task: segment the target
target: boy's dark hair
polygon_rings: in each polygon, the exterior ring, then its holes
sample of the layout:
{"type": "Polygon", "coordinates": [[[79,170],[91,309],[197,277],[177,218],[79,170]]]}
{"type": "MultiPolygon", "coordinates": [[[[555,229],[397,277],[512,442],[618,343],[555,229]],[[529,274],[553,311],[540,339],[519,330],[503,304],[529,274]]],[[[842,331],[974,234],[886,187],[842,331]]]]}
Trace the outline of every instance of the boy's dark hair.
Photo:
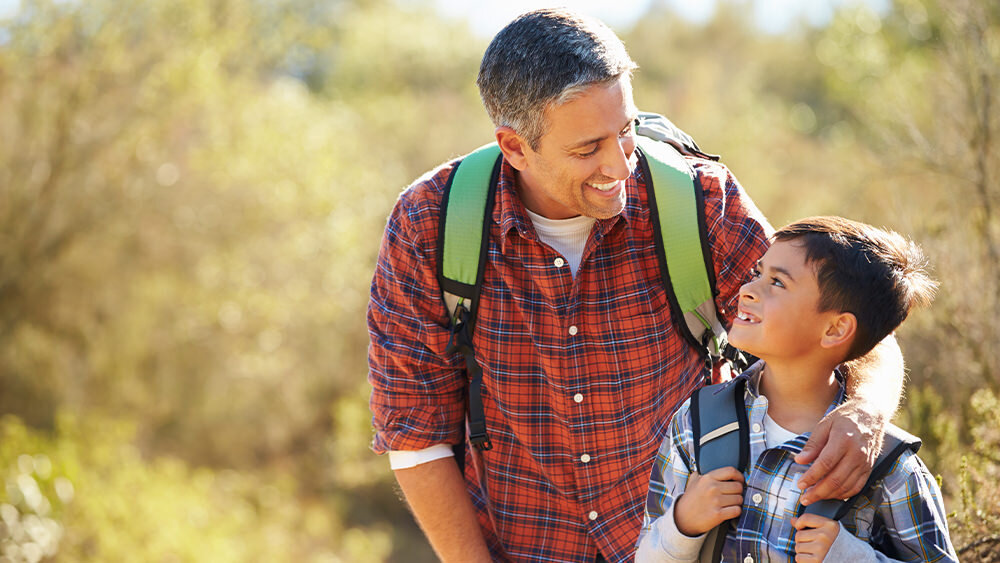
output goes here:
{"type": "Polygon", "coordinates": [[[851,312],[857,318],[857,331],[844,362],[863,356],[904,321],[912,307],[926,306],[933,298],[937,285],[926,272],[926,260],[919,246],[897,233],[839,217],[825,216],[806,218],[785,226],[774,234],[774,241],[797,241],[806,251],[806,262],[815,264],[820,295],[819,310],[825,311],[851,312]]]}

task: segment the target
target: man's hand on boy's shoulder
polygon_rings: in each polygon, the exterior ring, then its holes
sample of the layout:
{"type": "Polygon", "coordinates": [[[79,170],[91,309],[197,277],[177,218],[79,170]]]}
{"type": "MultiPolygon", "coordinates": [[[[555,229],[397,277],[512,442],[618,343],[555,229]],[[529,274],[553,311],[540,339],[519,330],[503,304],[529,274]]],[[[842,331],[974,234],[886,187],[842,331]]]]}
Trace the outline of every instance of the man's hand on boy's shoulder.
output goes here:
{"type": "Polygon", "coordinates": [[[823,561],[840,532],[840,526],[838,522],[815,514],[805,514],[792,520],[792,525],[797,531],[794,538],[795,542],[796,563],[819,563],[823,561]]]}
{"type": "Polygon", "coordinates": [[[872,411],[871,406],[859,400],[853,400],[844,403],[819,422],[802,451],[795,458],[795,462],[803,465],[812,464],[799,480],[799,487],[805,491],[800,500],[804,506],[823,499],[846,499],[860,492],[872,470],[883,440],[885,421],[872,411]]]}
{"type": "Polygon", "coordinates": [[[711,530],[723,522],[739,516],[743,499],[744,479],[742,473],[734,467],[723,467],[703,475],[691,473],[684,492],[678,499],[675,507],[674,518],[677,529],[688,537],[698,536],[711,530]]]}

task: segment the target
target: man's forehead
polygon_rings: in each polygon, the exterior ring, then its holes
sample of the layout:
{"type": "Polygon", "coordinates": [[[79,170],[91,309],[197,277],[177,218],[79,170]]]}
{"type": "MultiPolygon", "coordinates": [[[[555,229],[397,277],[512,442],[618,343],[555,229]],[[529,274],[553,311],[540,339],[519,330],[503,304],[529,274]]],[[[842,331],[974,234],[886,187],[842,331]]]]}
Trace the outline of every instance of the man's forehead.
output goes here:
{"type": "Polygon", "coordinates": [[[542,138],[549,137],[554,128],[558,128],[557,134],[561,139],[560,144],[578,142],[594,136],[600,137],[609,134],[609,128],[615,132],[627,126],[638,117],[638,110],[633,99],[630,81],[627,77],[623,77],[616,82],[608,83],[595,83],[582,87],[572,96],[560,102],[554,101],[547,105],[542,116],[545,121],[545,132],[542,138]],[[621,85],[620,92],[624,107],[620,114],[597,106],[602,104],[585,104],[577,103],[584,97],[603,94],[599,89],[610,90],[621,85]]]}

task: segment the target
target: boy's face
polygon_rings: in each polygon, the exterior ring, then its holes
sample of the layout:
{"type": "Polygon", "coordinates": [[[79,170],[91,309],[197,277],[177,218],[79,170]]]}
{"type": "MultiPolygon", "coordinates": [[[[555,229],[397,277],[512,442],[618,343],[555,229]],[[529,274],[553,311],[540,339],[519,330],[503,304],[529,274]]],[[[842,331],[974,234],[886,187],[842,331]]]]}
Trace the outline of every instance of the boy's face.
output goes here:
{"type": "Polygon", "coordinates": [[[820,293],[814,265],[805,263],[805,250],[795,241],[775,241],[757,264],[752,279],[741,287],[737,317],[729,334],[729,340],[733,345],[766,361],[781,359],[798,359],[813,354],[820,349],[820,342],[836,312],[819,312],[820,293]]]}

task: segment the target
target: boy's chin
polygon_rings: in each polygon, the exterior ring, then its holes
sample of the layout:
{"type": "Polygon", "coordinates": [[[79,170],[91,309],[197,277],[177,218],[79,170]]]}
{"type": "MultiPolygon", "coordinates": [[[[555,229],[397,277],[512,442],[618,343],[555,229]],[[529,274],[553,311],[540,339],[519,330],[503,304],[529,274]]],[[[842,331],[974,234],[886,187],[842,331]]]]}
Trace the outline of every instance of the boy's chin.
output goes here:
{"type": "Polygon", "coordinates": [[[737,338],[733,338],[729,336],[728,343],[741,351],[741,352],[752,355],[758,358],[761,358],[764,351],[760,350],[753,346],[751,342],[747,342],[741,339],[737,335],[737,338]]]}

